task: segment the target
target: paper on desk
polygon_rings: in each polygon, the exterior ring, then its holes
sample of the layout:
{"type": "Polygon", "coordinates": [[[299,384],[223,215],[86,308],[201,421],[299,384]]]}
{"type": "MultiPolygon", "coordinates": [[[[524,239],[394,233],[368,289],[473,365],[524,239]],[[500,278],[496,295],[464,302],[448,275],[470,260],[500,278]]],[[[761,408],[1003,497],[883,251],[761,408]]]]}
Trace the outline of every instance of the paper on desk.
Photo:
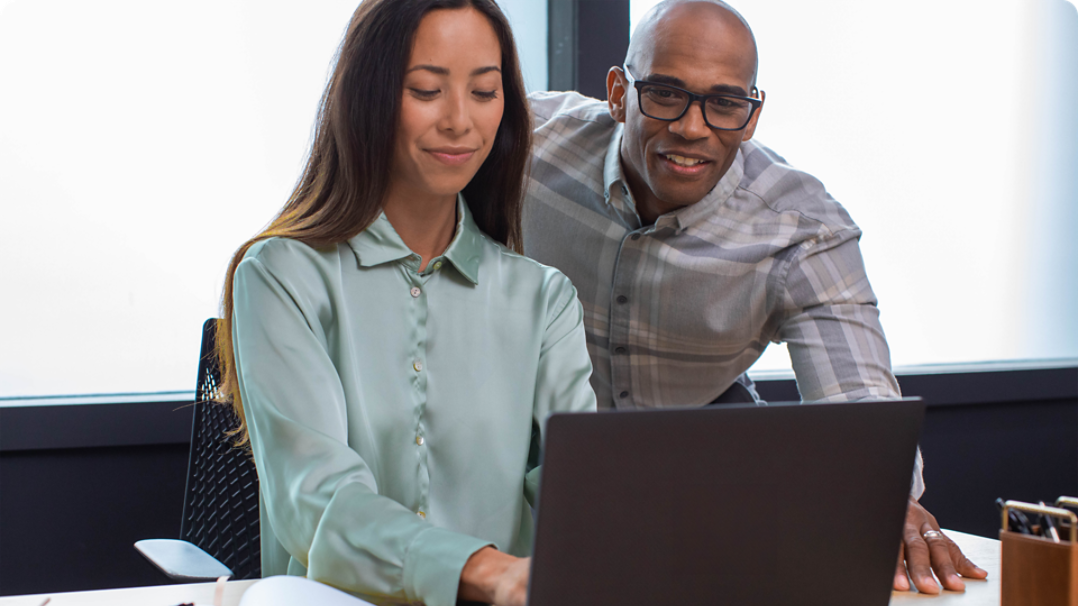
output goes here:
{"type": "Polygon", "coordinates": [[[317,604],[321,606],[370,606],[370,603],[328,586],[302,577],[282,575],[269,577],[251,585],[244,593],[238,606],[293,606],[301,604],[317,604]]]}

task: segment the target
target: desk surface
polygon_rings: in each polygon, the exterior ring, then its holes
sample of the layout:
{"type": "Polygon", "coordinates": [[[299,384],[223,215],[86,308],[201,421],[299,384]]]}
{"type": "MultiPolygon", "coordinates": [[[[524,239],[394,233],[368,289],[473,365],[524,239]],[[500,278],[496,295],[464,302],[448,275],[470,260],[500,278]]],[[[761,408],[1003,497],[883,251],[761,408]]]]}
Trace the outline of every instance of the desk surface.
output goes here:
{"type": "MultiPolygon", "coordinates": [[[[39,606],[50,597],[49,606],[174,606],[181,603],[192,602],[202,605],[213,605],[215,584],[203,583],[132,588],[96,591],[4,597],[0,599],[0,606],[39,606]]],[[[948,592],[935,596],[901,592],[894,592],[890,604],[899,606],[916,603],[926,606],[1000,606],[1000,546],[998,540],[988,539],[955,531],[946,531],[960,546],[968,557],[989,573],[988,579],[981,581],[967,579],[965,593],[948,592]]],[[[256,581],[235,581],[227,583],[222,606],[237,606],[244,591],[256,581]]]]}

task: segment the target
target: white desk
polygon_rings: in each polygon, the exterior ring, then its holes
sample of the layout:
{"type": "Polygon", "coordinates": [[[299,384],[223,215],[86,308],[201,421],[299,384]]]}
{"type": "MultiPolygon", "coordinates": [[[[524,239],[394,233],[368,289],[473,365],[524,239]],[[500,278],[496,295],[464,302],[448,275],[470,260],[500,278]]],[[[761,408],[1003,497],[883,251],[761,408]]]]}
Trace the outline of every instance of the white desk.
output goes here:
{"type": "MultiPolygon", "coordinates": [[[[65,593],[0,598],[0,606],[39,606],[47,598],[51,598],[50,606],[172,606],[189,601],[212,606],[215,584],[204,583],[65,593]]],[[[894,591],[890,604],[896,606],[918,603],[922,606],[1000,606],[1000,544],[998,540],[988,539],[954,531],[946,531],[959,545],[967,556],[989,573],[988,580],[980,581],[967,579],[965,593],[948,592],[935,596],[894,591]]],[[[222,606],[237,606],[243,593],[254,581],[234,581],[227,583],[222,606]]]]}

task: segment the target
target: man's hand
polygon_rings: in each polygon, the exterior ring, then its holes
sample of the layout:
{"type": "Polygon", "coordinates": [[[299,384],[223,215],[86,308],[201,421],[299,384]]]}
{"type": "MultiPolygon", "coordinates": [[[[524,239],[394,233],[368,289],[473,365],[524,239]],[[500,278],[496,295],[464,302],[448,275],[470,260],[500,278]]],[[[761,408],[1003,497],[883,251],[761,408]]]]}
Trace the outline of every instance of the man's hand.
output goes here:
{"type": "Polygon", "coordinates": [[[918,591],[927,594],[937,594],[941,590],[933,576],[933,571],[947,590],[964,591],[965,585],[960,576],[981,579],[987,577],[987,572],[979,568],[963,554],[958,546],[941,532],[935,517],[911,497],[909,502],[893,586],[895,590],[907,592],[910,588],[909,579],[911,578],[918,591]]]}
{"type": "Polygon", "coordinates": [[[492,547],[485,547],[472,555],[466,563],[462,571],[458,595],[460,599],[474,601],[497,606],[525,606],[530,567],[530,558],[518,558],[498,551],[492,547]]]}

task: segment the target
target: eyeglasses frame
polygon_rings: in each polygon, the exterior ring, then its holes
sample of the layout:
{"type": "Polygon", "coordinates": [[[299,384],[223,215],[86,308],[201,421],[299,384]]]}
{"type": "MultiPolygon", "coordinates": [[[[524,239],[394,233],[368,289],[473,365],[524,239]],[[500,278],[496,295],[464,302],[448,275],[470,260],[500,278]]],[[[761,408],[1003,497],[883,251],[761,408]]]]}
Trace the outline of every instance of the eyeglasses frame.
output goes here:
{"type": "MultiPolygon", "coordinates": [[[[702,114],[706,125],[712,129],[728,131],[738,131],[746,128],[757,110],[762,106],[763,100],[758,98],[741,96],[722,93],[700,94],[675,86],[665,83],[636,79],[628,69],[627,64],[623,64],[622,69],[629,82],[636,90],[638,94],[638,101],[643,115],[649,118],[662,121],[675,122],[683,118],[687,112],[695,102],[700,101],[702,114]],[[684,93],[690,98],[680,114],[675,118],[663,118],[652,116],[644,112],[642,100],[642,88],[647,85],[664,87],[684,93]],[[704,104],[708,98],[716,97],[729,98],[743,100],[749,102],[752,108],[747,117],[744,124],[737,128],[727,128],[712,125],[708,120],[704,104]]],[[[763,96],[763,92],[753,85],[751,93],[763,96]]]]}

